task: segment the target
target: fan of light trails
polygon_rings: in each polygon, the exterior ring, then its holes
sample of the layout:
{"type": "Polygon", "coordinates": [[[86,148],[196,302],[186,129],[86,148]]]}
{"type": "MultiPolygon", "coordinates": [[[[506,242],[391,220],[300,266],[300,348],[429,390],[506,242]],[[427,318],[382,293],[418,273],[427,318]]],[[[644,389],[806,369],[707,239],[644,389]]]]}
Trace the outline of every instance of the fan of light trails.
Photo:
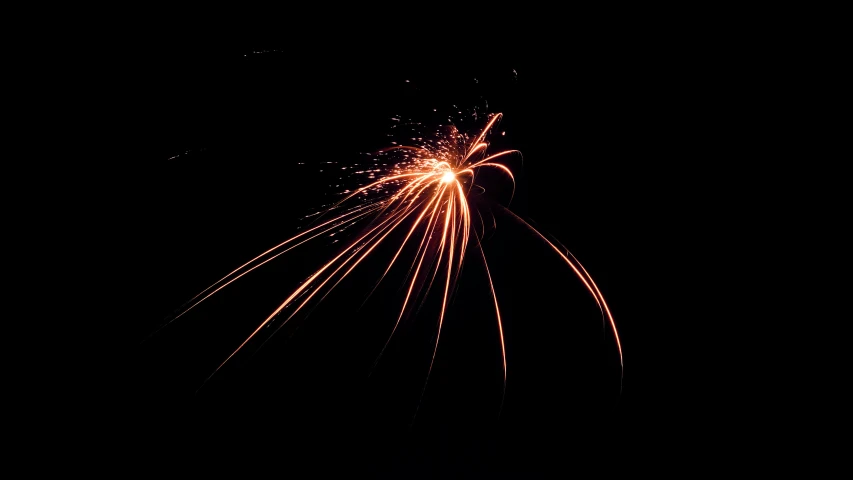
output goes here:
{"type": "MultiPolygon", "coordinates": [[[[448,135],[420,146],[395,146],[385,151],[404,151],[410,160],[395,164],[391,172],[351,193],[324,212],[311,228],[269,249],[236,269],[191,299],[167,324],[184,315],[204,301],[250,272],[310,240],[356,225],[367,225],[355,238],[293,290],[216,369],[211,377],[267,327],[278,322],[274,333],[312,302],[319,302],[394,233],[393,256],[381,276],[380,282],[395,264],[405,262],[410,265],[403,298],[395,324],[379,355],[383,353],[404,317],[410,313],[417,298],[425,297],[435,284],[441,293],[435,344],[427,378],[431,372],[450,296],[469,247],[477,248],[488,278],[501,345],[504,390],[506,386],[506,352],[499,303],[480,241],[482,234],[472,229],[472,216],[468,196],[474,184],[475,173],[482,168],[498,169],[515,182],[512,171],[501,162],[519,151],[507,150],[488,155],[485,137],[502,115],[496,113],[472,141],[454,129],[448,135]],[[405,247],[417,245],[414,257],[400,258],[405,247]]],[[[504,208],[510,216],[525,225],[555,251],[581,281],[600,308],[603,320],[612,328],[622,364],[621,344],[612,314],[598,287],[589,274],[568,250],[557,246],[524,220],[504,208]]]]}

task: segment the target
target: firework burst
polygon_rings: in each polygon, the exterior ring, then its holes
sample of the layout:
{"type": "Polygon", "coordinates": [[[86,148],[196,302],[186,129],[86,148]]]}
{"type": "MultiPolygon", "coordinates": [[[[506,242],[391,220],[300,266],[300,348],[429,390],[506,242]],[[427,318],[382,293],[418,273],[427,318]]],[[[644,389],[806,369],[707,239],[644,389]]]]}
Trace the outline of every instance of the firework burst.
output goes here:
{"type": "MultiPolygon", "coordinates": [[[[485,222],[472,201],[473,196],[486,190],[474,181],[481,170],[491,169],[505,175],[515,190],[515,178],[506,163],[520,152],[511,149],[490,154],[486,138],[502,117],[494,113],[477,135],[469,136],[451,127],[434,137],[411,146],[396,145],[382,151],[386,155],[399,155],[400,159],[386,169],[378,168],[357,172],[367,174],[369,181],[358,189],[346,192],[344,197],[318,215],[309,228],[269,249],[234,270],[195,296],[173,315],[166,325],[187,314],[203,302],[251,272],[302,245],[346,229],[362,228],[358,233],[280,302],[210,375],[211,377],[254,341],[267,340],[298,314],[304,313],[321,301],[363,263],[377,258],[376,251],[381,245],[393,252],[377,283],[381,282],[395,265],[408,266],[396,320],[377,358],[382,356],[404,319],[432,292],[440,304],[436,321],[436,333],[427,379],[432,370],[450,298],[461,273],[462,266],[471,249],[476,250],[474,257],[483,264],[489,284],[490,304],[500,341],[504,393],[507,381],[506,349],[499,301],[481,242],[485,232],[485,222]]],[[[622,348],[613,315],[600,290],[587,271],[566,248],[551,240],[505,207],[499,207],[512,218],[521,223],[555,252],[584,285],[601,311],[602,318],[612,331],[622,365],[622,348]]]]}

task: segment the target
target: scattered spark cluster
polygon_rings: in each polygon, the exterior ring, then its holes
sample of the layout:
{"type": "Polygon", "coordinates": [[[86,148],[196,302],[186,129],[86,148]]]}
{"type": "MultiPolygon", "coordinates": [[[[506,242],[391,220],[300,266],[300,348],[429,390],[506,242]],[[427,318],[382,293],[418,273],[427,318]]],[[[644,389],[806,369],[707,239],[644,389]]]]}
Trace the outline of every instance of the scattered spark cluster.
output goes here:
{"type": "MultiPolygon", "coordinates": [[[[181,153],[172,156],[167,159],[168,160],[174,160],[180,157],[189,155],[195,152],[194,151],[194,150],[187,149],[189,150],[185,150],[181,153]]],[[[203,152],[207,149],[202,148],[202,149],[197,150],[197,152],[203,152]]]]}
{"type": "MultiPolygon", "coordinates": [[[[269,53],[278,53],[282,52],[281,50],[271,49],[273,50],[268,50],[264,49],[266,50],[255,50],[250,53],[254,55],[259,55],[269,53]]],[[[249,54],[245,54],[242,56],[247,57],[248,55],[249,54]]]]}
{"type": "MultiPolygon", "coordinates": [[[[489,284],[496,329],[500,338],[504,388],[507,380],[506,352],[500,306],[481,241],[485,230],[477,232],[475,218],[485,225],[479,212],[471,208],[469,197],[475,188],[481,193],[484,188],[474,182],[480,169],[492,169],[505,175],[515,185],[513,173],[504,162],[520,152],[511,149],[489,154],[486,138],[503,115],[493,113],[478,134],[469,137],[452,125],[440,125],[431,132],[409,137],[412,146],[392,142],[392,146],[375,154],[369,166],[353,164],[341,166],[340,170],[361,179],[361,187],[343,192],[343,198],[308,217],[316,217],[309,228],[269,249],[235,269],[190,300],[167,324],[181,317],[212,296],[259,267],[312,240],[329,237],[347,229],[362,228],[352,239],[346,241],[336,254],[287,295],[273,311],[224,360],[213,372],[211,377],[268,327],[277,324],[276,331],[309,306],[320,302],[360,265],[378,257],[373,253],[381,246],[394,252],[380,277],[380,283],[395,264],[406,264],[410,270],[403,286],[396,322],[379,354],[381,358],[404,317],[412,313],[414,302],[437,290],[440,307],[436,321],[436,337],[427,378],[432,369],[451,294],[459,277],[464,259],[472,249],[483,264],[489,284]],[[414,257],[403,254],[404,250],[415,252],[414,257]]],[[[503,207],[507,214],[524,225],[553,250],[581,281],[601,310],[603,320],[611,327],[622,363],[621,343],[611,311],[600,290],[587,271],[568,250],[556,244],[511,211],[503,207]]]]}

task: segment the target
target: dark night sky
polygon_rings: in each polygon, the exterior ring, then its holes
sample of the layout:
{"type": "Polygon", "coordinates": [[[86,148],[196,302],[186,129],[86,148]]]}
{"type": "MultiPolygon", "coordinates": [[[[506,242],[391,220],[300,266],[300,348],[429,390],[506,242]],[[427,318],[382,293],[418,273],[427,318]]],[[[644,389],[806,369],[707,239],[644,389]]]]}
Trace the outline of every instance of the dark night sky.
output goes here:
{"type": "MultiPolygon", "coordinates": [[[[673,258],[696,232],[679,202],[691,188],[676,171],[696,171],[684,163],[707,161],[716,154],[696,113],[725,100],[708,86],[727,82],[723,74],[696,60],[707,53],[651,39],[633,42],[620,38],[565,49],[488,51],[482,59],[459,52],[431,57],[403,49],[392,52],[352,46],[320,57],[278,42],[145,52],[114,75],[122,79],[121,108],[134,113],[125,133],[126,155],[110,190],[125,206],[107,239],[130,247],[110,270],[119,303],[126,306],[120,322],[122,411],[118,428],[129,438],[151,435],[170,445],[257,441],[266,434],[294,457],[328,454],[357,458],[371,469],[503,468],[507,471],[546,471],[574,458],[600,458],[606,468],[630,467],[644,432],[688,395],[691,380],[676,321],[679,305],[669,300],[673,258]],[[521,149],[525,163],[512,165],[520,183],[511,209],[565,244],[588,269],[610,303],[622,336],[625,358],[624,392],[619,393],[619,372],[611,336],[602,337],[599,319],[582,287],[548,250],[503,216],[487,250],[506,319],[509,372],[506,400],[499,420],[500,367],[493,321],[481,311],[489,305],[476,262],[467,263],[457,302],[456,325],[447,327],[415,426],[407,430],[425,372],[422,353],[429,342],[430,328],[414,329],[368,382],[364,368],[374,357],[380,327],[355,327],[350,317],[360,297],[349,290],[311,316],[295,336],[278,335],[256,356],[236,362],[194,396],[200,381],[235,347],[293,284],[288,268],[308,268],[329,250],[295,251],[282,263],[138,345],[173,310],[235,266],[295,232],[299,219],[336,193],[320,162],[332,159],[344,164],[385,146],[393,115],[421,118],[430,110],[484,105],[502,114],[500,147],[521,149]],[[296,434],[316,439],[296,442],[296,434]]],[[[367,326],[381,318],[373,312],[353,317],[367,326]]]]}

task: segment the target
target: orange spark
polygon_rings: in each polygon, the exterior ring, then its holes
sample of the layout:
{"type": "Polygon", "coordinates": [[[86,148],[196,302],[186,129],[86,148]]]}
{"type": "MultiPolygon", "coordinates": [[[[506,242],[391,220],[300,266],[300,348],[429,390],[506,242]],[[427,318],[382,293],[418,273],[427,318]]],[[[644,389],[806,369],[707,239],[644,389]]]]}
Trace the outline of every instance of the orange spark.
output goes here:
{"type": "MultiPolygon", "coordinates": [[[[379,280],[381,282],[394,264],[399,261],[404,247],[414,240],[418,244],[397,320],[378,357],[381,357],[414,299],[422,294],[426,296],[437,278],[442,285],[440,309],[436,329],[436,338],[427,378],[432,370],[450,295],[459,276],[471,235],[472,220],[468,194],[474,185],[475,172],[482,167],[494,168],[505,173],[512,182],[514,196],[515,179],[509,167],[498,162],[519,151],[507,150],[487,155],[488,143],[483,140],[502,115],[496,113],[474,140],[463,145],[450,141],[441,141],[425,146],[394,146],[384,151],[401,151],[413,156],[393,167],[392,173],[357,189],[329,208],[321,217],[331,213],[335,216],[277,245],[239,267],[191,299],[167,324],[182,316],[218,292],[250,272],[304,243],[340,228],[370,219],[369,226],[334,257],[310,275],[308,279],[290,293],[214,371],[211,377],[217,372],[281,314],[287,314],[277,328],[284,325],[313,301],[319,302],[366,259],[393,232],[406,225],[406,234],[379,280]],[[370,192],[385,194],[374,199],[364,199],[370,192]],[[347,207],[357,201],[364,203],[347,207]]],[[[601,310],[602,318],[611,326],[622,365],[622,347],[613,316],[601,292],[587,271],[568,250],[559,248],[541,233],[509,210],[503,209],[530,229],[553,249],[583,283],[601,310]]],[[[489,284],[500,341],[504,392],[507,380],[506,348],[498,298],[481,243],[481,236],[474,232],[489,284]]]]}

